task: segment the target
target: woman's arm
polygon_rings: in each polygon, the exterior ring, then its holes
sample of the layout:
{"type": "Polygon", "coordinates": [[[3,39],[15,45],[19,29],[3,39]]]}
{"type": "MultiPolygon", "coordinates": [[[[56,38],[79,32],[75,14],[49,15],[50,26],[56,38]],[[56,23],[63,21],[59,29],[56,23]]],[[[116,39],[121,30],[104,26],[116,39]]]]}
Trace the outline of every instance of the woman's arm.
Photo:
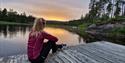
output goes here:
{"type": "Polygon", "coordinates": [[[52,36],[52,35],[45,32],[43,32],[43,36],[44,38],[50,40],[48,41],[52,41],[57,42],[58,40],[59,39],[54,36],[52,36]]]}

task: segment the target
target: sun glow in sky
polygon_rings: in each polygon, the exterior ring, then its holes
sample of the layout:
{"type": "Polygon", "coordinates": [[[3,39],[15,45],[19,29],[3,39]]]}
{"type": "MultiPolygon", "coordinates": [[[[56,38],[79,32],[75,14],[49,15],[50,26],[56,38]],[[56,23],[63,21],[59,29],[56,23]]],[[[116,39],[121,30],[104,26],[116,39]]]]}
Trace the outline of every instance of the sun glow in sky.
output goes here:
{"type": "Polygon", "coordinates": [[[10,8],[15,10],[20,13],[24,12],[29,15],[32,15],[36,17],[42,17],[48,20],[57,20],[64,21],[76,19],[79,19],[82,14],[85,15],[88,11],[89,0],[0,0],[0,8],[5,8],[10,9],[10,8]]]}

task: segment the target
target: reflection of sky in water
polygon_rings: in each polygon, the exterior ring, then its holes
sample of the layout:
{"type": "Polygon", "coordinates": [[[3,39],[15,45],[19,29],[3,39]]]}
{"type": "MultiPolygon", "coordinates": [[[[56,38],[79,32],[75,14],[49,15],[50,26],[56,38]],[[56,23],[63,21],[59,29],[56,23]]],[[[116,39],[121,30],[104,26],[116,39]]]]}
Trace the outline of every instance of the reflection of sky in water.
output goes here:
{"type": "MultiPolygon", "coordinates": [[[[17,54],[26,53],[26,49],[28,37],[29,31],[29,27],[21,27],[15,26],[17,27],[11,26],[13,27],[9,26],[9,27],[6,26],[3,28],[0,27],[0,57],[3,56],[15,55],[17,54]]],[[[76,34],[74,34],[64,29],[58,28],[52,28],[49,27],[45,28],[45,30],[46,31],[51,34],[57,37],[58,37],[59,41],[56,43],[60,44],[64,43],[62,44],[72,45],[76,45],[80,43],[83,43],[83,39],[76,34]],[[78,41],[82,40],[81,41],[81,42],[78,41]]]]}
{"type": "MultiPolygon", "coordinates": [[[[79,44],[79,39],[77,38],[81,38],[79,36],[70,32],[63,29],[57,28],[47,28],[44,30],[51,34],[57,37],[58,37],[59,41],[56,43],[62,43],[70,45],[75,45],[79,44]]],[[[84,42],[82,41],[81,41],[82,43],[84,42]]]]}

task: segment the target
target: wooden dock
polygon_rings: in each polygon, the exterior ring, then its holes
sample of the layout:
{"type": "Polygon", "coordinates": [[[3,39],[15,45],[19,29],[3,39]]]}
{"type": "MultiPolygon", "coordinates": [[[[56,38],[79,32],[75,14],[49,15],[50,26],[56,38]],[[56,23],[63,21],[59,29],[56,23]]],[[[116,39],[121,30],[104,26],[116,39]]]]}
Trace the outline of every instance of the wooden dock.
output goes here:
{"type": "MultiPolygon", "coordinates": [[[[65,48],[62,50],[50,56],[46,59],[46,63],[125,63],[125,46],[115,44],[103,41],[99,42],[89,43],[88,44],[75,46],[65,48]]],[[[12,58],[10,57],[6,63],[29,63],[27,59],[27,56],[25,55],[20,55],[18,56],[13,56],[12,58]]],[[[3,63],[5,62],[1,60],[3,60],[4,59],[0,59],[0,63],[4,62],[3,63]]]]}

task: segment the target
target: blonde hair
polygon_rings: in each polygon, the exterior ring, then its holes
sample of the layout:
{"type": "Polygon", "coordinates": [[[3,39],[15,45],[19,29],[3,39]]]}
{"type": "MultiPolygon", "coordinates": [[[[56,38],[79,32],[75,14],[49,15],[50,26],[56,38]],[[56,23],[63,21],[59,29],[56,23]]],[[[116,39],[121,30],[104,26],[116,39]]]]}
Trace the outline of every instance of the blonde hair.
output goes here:
{"type": "Polygon", "coordinates": [[[35,18],[34,24],[32,28],[33,33],[32,31],[31,35],[37,37],[42,30],[43,32],[44,27],[45,29],[46,21],[42,18],[37,18],[36,20],[35,18]]]}
{"type": "Polygon", "coordinates": [[[45,28],[46,22],[43,18],[37,18],[36,20],[35,18],[34,24],[32,30],[33,28],[33,30],[38,32],[43,30],[45,28]]]}

